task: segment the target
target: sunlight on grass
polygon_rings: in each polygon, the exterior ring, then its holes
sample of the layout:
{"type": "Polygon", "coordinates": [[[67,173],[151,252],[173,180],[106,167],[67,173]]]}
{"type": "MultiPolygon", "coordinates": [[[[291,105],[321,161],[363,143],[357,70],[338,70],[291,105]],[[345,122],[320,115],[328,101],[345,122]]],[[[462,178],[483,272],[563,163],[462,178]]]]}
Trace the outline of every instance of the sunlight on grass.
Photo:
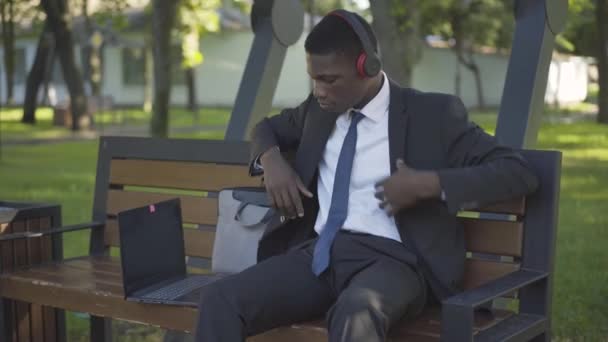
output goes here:
{"type": "MultiPolygon", "coordinates": [[[[17,122],[21,120],[23,115],[23,111],[22,108],[3,108],[0,112],[0,121],[5,122],[10,122],[12,121],[17,122]]],[[[53,117],[53,112],[52,108],[46,107],[41,107],[36,110],[36,119],[43,121],[51,121],[53,117]]]]}

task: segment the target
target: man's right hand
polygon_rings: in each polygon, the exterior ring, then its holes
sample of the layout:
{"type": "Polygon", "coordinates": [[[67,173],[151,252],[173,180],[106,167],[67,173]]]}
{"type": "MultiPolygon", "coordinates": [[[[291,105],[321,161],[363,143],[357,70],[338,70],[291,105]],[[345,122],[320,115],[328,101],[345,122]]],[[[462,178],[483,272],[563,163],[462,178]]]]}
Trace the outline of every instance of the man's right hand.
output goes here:
{"type": "Polygon", "coordinates": [[[260,162],[264,170],[264,181],[267,193],[270,199],[272,206],[278,210],[284,216],[292,219],[296,217],[303,217],[304,210],[300,193],[307,197],[312,198],[313,194],[306,188],[300,178],[290,165],[286,161],[277,148],[274,147],[264,153],[260,158],[260,162]]]}

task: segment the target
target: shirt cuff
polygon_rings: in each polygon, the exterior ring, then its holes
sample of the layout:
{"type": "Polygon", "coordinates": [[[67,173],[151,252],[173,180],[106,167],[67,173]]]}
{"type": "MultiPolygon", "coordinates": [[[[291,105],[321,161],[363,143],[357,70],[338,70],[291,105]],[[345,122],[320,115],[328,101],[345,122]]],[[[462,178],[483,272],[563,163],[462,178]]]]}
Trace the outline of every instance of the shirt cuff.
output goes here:
{"type": "MultiPolygon", "coordinates": [[[[255,175],[259,175],[263,174],[264,170],[263,166],[262,166],[260,161],[262,154],[268,151],[266,151],[261,153],[254,159],[254,160],[252,164],[252,174],[255,175]]],[[[270,149],[276,148],[279,152],[280,150],[278,146],[274,146],[270,149]]]]}
{"type": "Polygon", "coordinates": [[[263,172],[263,167],[260,162],[260,160],[261,154],[255,158],[255,159],[253,163],[253,167],[254,171],[259,172],[263,172]]]}

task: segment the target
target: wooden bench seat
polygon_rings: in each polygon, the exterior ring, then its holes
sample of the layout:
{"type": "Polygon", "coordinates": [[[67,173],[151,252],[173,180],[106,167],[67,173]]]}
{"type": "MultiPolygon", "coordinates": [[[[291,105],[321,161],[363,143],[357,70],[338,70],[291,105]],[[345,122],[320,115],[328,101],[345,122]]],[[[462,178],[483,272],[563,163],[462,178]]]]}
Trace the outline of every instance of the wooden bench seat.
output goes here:
{"type": "MultiPolygon", "coordinates": [[[[128,302],[124,300],[120,260],[117,254],[119,243],[116,215],[123,210],[176,197],[181,197],[186,256],[209,261],[212,255],[217,217],[217,192],[224,188],[243,186],[261,186],[261,180],[248,176],[249,144],[233,142],[112,137],[103,137],[100,142],[92,220],[104,224],[92,229],[89,255],[72,259],[45,263],[0,274],[0,293],[3,298],[91,314],[91,341],[110,341],[110,319],[119,319],[189,332],[193,331],[198,312],[196,308],[128,302]]],[[[553,262],[557,205],[559,186],[559,153],[524,151],[535,168],[543,173],[541,191],[525,199],[519,199],[463,214],[461,218],[465,227],[468,255],[465,267],[464,284],[467,291],[443,302],[443,309],[431,308],[414,322],[396,325],[391,334],[391,341],[435,341],[440,340],[467,341],[473,338],[484,340],[486,335],[499,336],[506,331],[514,331],[525,338],[544,334],[549,328],[551,273],[553,262]],[[505,297],[516,310],[474,311],[483,303],[490,302],[497,297],[505,297]]],[[[326,331],[322,320],[278,328],[250,339],[255,342],[272,341],[326,341],[326,331]]],[[[1,240],[0,249],[9,250],[22,246],[22,242],[1,240]]],[[[11,233],[11,226],[0,233],[11,233]]],[[[197,268],[196,272],[209,272],[197,268]]]]}
{"type": "MultiPolygon", "coordinates": [[[[49,263],[18,271],[0,278],[3,296],[13,299],[53,307],[60,307],[72,311],[85,312],[95,315],[148,324],[174,330],[189,331],[194,330],[197,313],[196,308],[184,308],[165,305],[143,304],[125,301],[122,284],[122,275],[119,257],[105,256],[86,256],[66,260],[61,263],[49,263]]],[[[391,335],[395,341],[408,340],[413,336],[417,336],[424,340],[438,340],[440,333],[440,311],[437,307],[426,311],[419,319],[414,322],[399,326],[391,335]]],[[[305,331],[306,341],[310,341],[310,333],[325,336],[325,326],[323,320],[313,322],[297,324],[288,329],[281,328],[269,335],[292,334],[285,330],[293,330],[296,335],[301,331],[305,331]]],[[[482,330],[509,316],[512,312],[504,310],[493,313],[493,318],[487,313],[477,313],[475,330],[482,330]]]]}

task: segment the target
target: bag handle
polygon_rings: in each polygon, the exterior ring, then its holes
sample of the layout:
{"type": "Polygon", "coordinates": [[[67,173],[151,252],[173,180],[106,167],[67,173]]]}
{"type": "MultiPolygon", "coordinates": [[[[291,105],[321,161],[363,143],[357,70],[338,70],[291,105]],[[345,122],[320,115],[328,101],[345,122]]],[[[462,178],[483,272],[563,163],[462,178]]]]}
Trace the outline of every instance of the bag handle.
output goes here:
{"type": "Polygon", "coordinates": [[[267,224],[270,220],[274,214],[273,210],[272,209],[268,209],[266,213],[259,222],[250,223],[246,223],[242,221],[241,215],[243,211],[249,204],[250,203],[242,202],[239,205],[239,206],[235,215],[234,219],[239,222],[243,225],[243,227],[252,229],[258,227],[258,226],[267,224]]]}

